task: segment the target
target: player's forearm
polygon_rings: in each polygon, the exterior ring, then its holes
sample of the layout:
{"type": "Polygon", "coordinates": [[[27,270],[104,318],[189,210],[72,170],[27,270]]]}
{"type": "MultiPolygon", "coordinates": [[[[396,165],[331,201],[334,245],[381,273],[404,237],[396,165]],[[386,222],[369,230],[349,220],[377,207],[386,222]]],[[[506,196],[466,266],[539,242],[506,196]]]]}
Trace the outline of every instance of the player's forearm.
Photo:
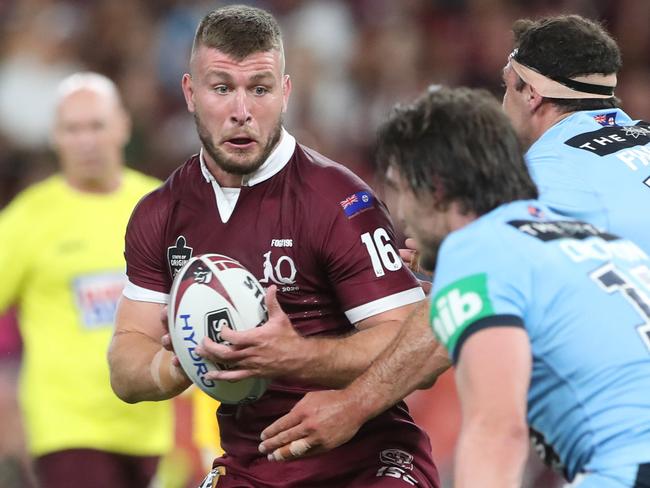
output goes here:
{"type": "MultiPolygon", "coordinates": [[[[436,342],[427,321],[427,304],[422,302],[413,312],[401,327],[388,323],[384,325],[394,328],[396,333],[381,336],[381,330],[376,331],[384,341],[378,354],[376,353],[366,363],[358,365],[359,370],[355,371],[354,381],[348,388],[363,402],[359,406],[369,418],[374,416],[396,403],[417,388],[431,385],[440,374],[450,367],[450,362],[443,347],[436,342]]],[[[348,339],[357,339],[362,344],[366,339],[361,332],[348,339]]],[[[362,333],[370,332],[385,324],[381,324],[362,333]]]]}
{"type": "Polygon", "coordinates": [[[426,309],[422,307],[415,311],[404,326],[396,340],[387,347],[376,360],[371,368],[352,383],[348,388],[353,396],[359,400],[358,410],[365,418],[371,418],[382,412],[402,399],[416,389],[432,385],[440,374],[447,370],[450,364],[446,351],[434,338],[426,317],[426,309]]]}
{"type": "Polygon", "coordinates": [[[372,362],[395,338],[401,325],[392,321],[383,323],[371,328],[357,332],[343,338],[311,338],[306,341],[306,347],[304,357],[304,363],[297,375],[303,381],[314,383],[330,388],[341,388],[346,386],[366,370],[372,362]]]}
{"type": "Polygon", "coordinates": [[[521,488],[523,473],[523,469],[528,450],[528,435],[526,426],[524,422],[518,422],[508,419],[499,420],[489,415],[468,421],[462,426],[457,453],[455,467],[455,488],[473,488],[477,486],[484,488],[521,488]]]}
{"type": "Polygon", "coordinates": [[[163,349],[161,345],[146,335],[136,332],[126,331],[115,334],[108,352],[111,385],[117,396],[126,402],[133,403],[144,401],[154,401],[172,398],[187,388],[191,382],[172,362],[173,353],[163,349]]]}

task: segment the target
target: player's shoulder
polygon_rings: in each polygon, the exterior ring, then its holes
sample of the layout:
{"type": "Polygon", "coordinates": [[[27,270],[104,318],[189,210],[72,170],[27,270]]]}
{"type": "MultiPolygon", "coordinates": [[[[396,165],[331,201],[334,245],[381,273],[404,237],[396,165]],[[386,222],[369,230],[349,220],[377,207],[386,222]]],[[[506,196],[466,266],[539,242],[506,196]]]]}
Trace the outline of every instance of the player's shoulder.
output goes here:
{"type": "Polygon", "coordinates": [[[440,250],[439,262],[444,262],[450,260],[459,261],[470,260],[474,258],[482,259],[486,256],[490,256],[492,260],[501,259],[518,259],[527,252],[523,249],[538,244],[533,240],[525,239],[528,229],[536,223],[541,223],[550,217],[556,216],[547,207],[537,200],[522,200],[503,204],[460,229],[453,232],[443,240],[440,250]]]}
{"type": "Polygon", "coordinates": [[[618,133],[622,128],[636,123],[629,115],[619,108],[577,111],[567,116],[546,131],[534,146],[539,146],[548,150],[553,147],[560,151],[570,153],[575,157],[576,154],[587,156],[594,154],[603,155],[594,150],[593,143],[604,147],[619,142],[620,137],[618,133]],[[594,143],[594,139],[600,142],[594,143]]]}
{"type": "Polygon", "coordinates": [[[376,196],[372,188],[362,179],[345,166],[326,157],[314,150],[305,146],[297,145],[296,156],[300,174],[298,184],[303,188],[302,197],[307,205],[311,204],[321,209],[330,208],[339,210],[343,209],[346,215],[350,217],[352,213],[356,214],[367,209],[384,206],[376,196]]]}
{"type": "Polygon", "coordinates": [[[141,198],[134,211],[134,214],[146,213],[150,215],[163,215],[173,207],[177,201],[181,200],[186,192],[194,185],[201,176],[200,164],[198,155],[194,155],[179,167],[161,184],[158,181],[154,189],[141,198]]]}
{"type": "Polygon", "coordinates": [[[199,155],[193,155],[174,171],[165,181],[158,190],[161,197],[174,198],[178,199],[182,198],[184,194],[203,179],[199,155]]]}
{"type": "Polygon", "coordinates": [[[305,169],[305,176],[306,180],[314,185],[317,190],[326,191],[330,189],[330,185],[338,185],[342,190],[355,189],[370,189],[368,185],[358,176],[344,165],[334,161],[314,150],[306,146],[298,144],[296,154],[298,161],[305,169]]]}

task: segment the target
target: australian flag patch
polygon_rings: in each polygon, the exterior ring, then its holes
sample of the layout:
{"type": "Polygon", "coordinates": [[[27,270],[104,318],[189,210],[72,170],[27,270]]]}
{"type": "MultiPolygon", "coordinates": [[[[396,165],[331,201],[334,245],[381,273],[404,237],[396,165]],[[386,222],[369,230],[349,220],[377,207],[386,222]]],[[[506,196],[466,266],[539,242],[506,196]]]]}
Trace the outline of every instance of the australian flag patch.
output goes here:
{"type": "Polygon", "coordinates": [[[616,119],[617,113],[613,112],[611,113],[594,115],[593,118],[597,122],[602,126],[616,126],[616,119]]]}
{"type": "Polygon", "coordinates": [[[359,191],[349,196],[340,202],[340,204],[346,216],[350,218],[369,208],[373,207],[374,203],[374,199],[372,195],[369,191],[359,191]]]}

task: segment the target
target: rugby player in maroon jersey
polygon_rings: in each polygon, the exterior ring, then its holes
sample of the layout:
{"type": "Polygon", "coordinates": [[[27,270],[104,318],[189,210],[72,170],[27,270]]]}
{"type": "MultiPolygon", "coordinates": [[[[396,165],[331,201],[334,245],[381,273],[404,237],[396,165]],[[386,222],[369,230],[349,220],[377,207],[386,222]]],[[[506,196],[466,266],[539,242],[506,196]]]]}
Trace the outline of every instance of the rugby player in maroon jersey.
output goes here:
{"type": "MultiPolygon", "coordinates": [[[[215,459],[214,468],[201,486],[236,487],[437,487],[439,483],[426,434],[414,424],[403,402],[368,422],[350,442],[326,454],[306,458],[287,465],[271,462],[258,449],[262,430],[289,411],[308,391],[341,387],[355,379],[394,338],[409,313],[425,314],[427,305],[417,281],[401,260],[395,246],[395,234],[387,210],[366,184],[342,166],[301,145],[281,126],[291,90],[291,80],[284,72],[284,56],[278,24],[269,13],[252,7],[235,6],[216,9],[201,20],[193,46],[189,74],[184,75],[182,85],[189,111],[194,115],[202,149],[176,170],[163,186],[143,199],[134,211],[126,234],[127,286],[117,314],[117,325],[109,356],[113,389],[127,402],[167,399],[185,390],[191,384],[174,358],[161,316],[175,272],[192,256],[217,252],[237,259],[267,287],[268,323],[250,332],[221,332],[233,346],[218,345],[207,338],[196,351],[206,359],[232,367],[227,371],[208,373],[212,379],[235,380],[257,375],[273,380],[266,393],[256,402],[241,406],[221,405],[217,413],[225,456],[215,459]]],[[[298,443],[295,449],[309,448],[298,443]]]]}

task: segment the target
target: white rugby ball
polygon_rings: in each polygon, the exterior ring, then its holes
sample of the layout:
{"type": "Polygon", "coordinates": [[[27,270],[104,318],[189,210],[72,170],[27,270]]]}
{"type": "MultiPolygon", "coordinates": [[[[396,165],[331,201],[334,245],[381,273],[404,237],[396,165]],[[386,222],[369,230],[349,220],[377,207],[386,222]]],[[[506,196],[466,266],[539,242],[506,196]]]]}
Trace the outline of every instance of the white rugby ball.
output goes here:
{"type": "Polygon", "coordinates": [[[268,315],[264,300],[264,290],[255,277],[236,260],[219,254],[204,254],[190,259],[176,275],[170,293],[168,311],[169,332],[174,350],[187,376],[204,392],[223,403],[238,404],[253,402],[263,395],[269,382],[261,378],[249,378],[234,382],[210,380],[204,376],[209,371],[226,369],[225,365],[214,364],[196,354],[195,348],[206,336],[219,343],[229,344],[221,338],[220,331],[225,327],[240,331],[254,328],[266,322],[268,315]]]}

